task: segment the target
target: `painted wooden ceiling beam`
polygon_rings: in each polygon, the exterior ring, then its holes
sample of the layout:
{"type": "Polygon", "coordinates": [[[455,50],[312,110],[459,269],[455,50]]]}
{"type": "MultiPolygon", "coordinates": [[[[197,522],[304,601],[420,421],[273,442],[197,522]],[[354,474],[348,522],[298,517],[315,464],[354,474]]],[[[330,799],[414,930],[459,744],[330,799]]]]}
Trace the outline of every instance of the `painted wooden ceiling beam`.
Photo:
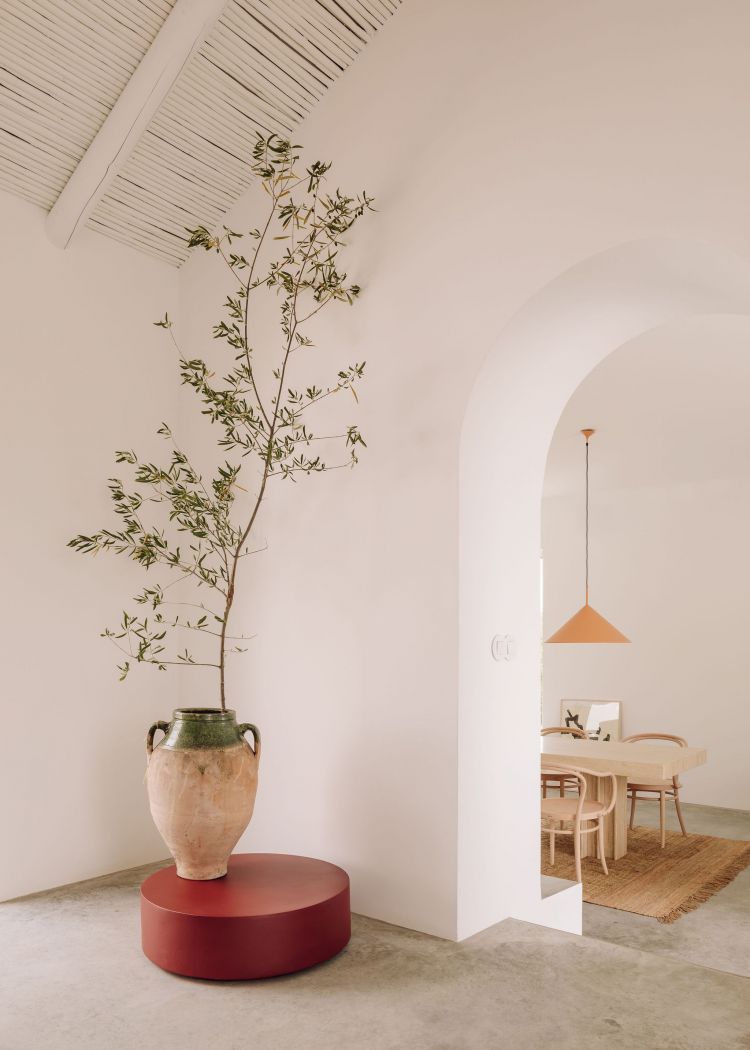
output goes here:
{"type": "Polygon", "coordinates": [[[193,54],[200,47],[225,7],[226,0],[177,0],[172,10],[51,209],[46,220],[46,232],[52,243],[61,248],[67,248],[77,231],[81,229],[112,181],[125,164],[143,132],[193,54]]]}

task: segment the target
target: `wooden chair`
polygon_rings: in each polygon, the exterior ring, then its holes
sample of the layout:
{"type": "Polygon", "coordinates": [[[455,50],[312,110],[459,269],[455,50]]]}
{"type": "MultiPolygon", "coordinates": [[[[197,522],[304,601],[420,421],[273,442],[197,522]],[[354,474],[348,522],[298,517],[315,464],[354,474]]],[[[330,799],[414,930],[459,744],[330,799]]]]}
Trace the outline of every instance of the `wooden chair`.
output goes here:
{"type": "Polygon", "coordinates": [[[616,799],[616,777],[610,772],[601,772],[573,766],[548,766],[548,770],[554,770],[568,781],[574,780],[578,788],[578,796],[571,798],[554,798],[542,799],[541,804],[542,819],[554,823],[559,823],[560,827],[542,827],[543,831],[550,834],[550,864],[555,865],[555,839],[557,835],[572,835],[574,849],[576,880],[582,883],[581,864],[581,835],[593,832],[597,833],[597,855],[605,875],[608,875],[604,846],[604,818],[613,809],[616,799]],[[608,803],[586,800],[586,776],[609,779],[611,783],[610,799],[608,803]],[[571,830],[564,830],[562,826],[566,822],[572,822],[571,830]],[[587,828],[583,824],[593,824],[587,828]]]}
{"type": "MultiPolygon", "coordinates": [[[[633,828],[637,800],[653,800],[655,795],[659,797],[661,846],[665,848],[666,838],[666,803],[668,799],[674,801],[678,819],[683,835],[687,835],[680,804],[679,794],[680,786],[679,779],[677,775],[670,779],[649,784],[628,781],[628,797],[631,801],[629,828],[633,828]]],[[[644,733],[629,736],[623,739],[622,743],[650,740],[662,740],[672,742],[682,747],[688,747],[687,741],[679,736],[657,733],[644,733]]]]}
{"type": "MultiPolygon", "coordinates": [[[[577,783],[576,779],[571,779],[570,783],[566,785],[565,778],[561,778],[556,774],[550,774],[546,770],[542,770],[541,777],[542,797],[547,798],[547,787],[558,787],[560,797],[565,797],[566,786],[575,787],[577,783]]],[[[585,739],[587,733],[575,727],[559,726],[542,728],[541,733],[542,736],[554,734],[564,734],[571,735],[578,738],[585,739]]]]}

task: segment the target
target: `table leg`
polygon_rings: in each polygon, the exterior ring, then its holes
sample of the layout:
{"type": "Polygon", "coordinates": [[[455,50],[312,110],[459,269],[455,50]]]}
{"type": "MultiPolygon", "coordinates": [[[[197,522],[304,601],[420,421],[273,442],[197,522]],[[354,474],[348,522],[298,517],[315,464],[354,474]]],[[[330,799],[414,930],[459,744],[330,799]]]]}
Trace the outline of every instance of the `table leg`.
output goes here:
{"type": "MultiPolygon", "coordinates": [[[[605,817],[604,824],[605,854],[607,858],[618,859],[627,853],[627,777],[619,775],[616,779],[616,797],[614,809],[605,817]]],[[[611,783],[608,779],[586,775],[586,799],[607,803],[610,797],[611,783]]],[[[596,832],[582,835],[582,857],[596,856],[596,832]]]]}

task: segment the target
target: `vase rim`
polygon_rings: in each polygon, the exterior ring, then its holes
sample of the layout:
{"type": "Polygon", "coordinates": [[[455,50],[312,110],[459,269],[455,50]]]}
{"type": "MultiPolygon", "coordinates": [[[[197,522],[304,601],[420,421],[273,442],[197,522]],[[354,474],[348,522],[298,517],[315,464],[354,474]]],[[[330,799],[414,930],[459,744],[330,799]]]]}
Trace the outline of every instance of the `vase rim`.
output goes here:
{"type": "Polygon", "coordinates": [[[194,721],[235,721],[235,711],[231,709],[223,710],[220,708],[196,707],[187,707],[185,708],[178,708],[173,711],[173,717],[176,719],[194,721]]]}

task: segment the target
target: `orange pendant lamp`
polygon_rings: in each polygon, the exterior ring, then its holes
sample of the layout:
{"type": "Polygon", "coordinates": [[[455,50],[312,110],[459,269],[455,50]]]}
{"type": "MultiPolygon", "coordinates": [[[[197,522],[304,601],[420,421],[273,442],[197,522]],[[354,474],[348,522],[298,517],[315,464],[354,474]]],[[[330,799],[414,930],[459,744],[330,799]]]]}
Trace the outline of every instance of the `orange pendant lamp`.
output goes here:
{"type": "Polygon", "coordinates": [[[581,431],[586,442],[585,495],[585,605],[557,631],[546,640],[550,643],[627,643],[631,641],[592,607],[589,603],[589,441],[595,431],[589,427],[581,431]]]}

